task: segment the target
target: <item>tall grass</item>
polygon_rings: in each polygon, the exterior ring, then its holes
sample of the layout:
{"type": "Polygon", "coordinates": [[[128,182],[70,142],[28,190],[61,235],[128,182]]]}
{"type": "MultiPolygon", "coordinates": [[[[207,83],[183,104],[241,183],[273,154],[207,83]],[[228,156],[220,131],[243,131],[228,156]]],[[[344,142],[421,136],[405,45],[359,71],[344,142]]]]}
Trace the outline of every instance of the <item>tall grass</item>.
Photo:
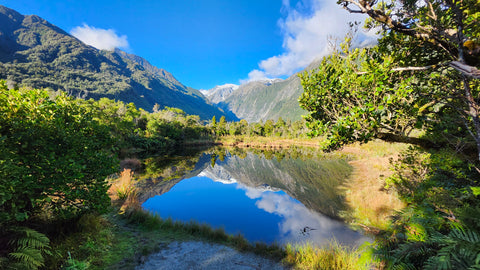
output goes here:
{"type": "Polygon", "coordinates": [[[334,240],[323,247],[315,247],[310,244],[308,244],[301,246],[286,245],[286,255],[284,262],[295,267],[295,269],[314,269],[345,270],[352,270],[371,269],[369,262],[365,262],[361,257],[362,253],[359,249],[346,247],[341,245],[334,240]]]}
{"type": "Polygon", "coordinates": [[[114,205],[120,205],[120,212],[122,213],[129,209],[140,209],[141,207],[138,201],[138,197],[137,190],[135,186],[134,173],[131,169],[124,168],[119,177],[111,182],[111,186],[109,190],[109,194],[112,201],[114,205]]]}
{"type": "Polygon", "coordinates": [[[120,174],[120,177],[115,180],[112,184],[109,191],[111,196],[112,200],[121,200],[123,201],[127,199],[129,195],[133,192],[135,192],[135,189],[133,185],[133,179],[134,173],[131,169],[125,168],[124,169],[120,174]]]}

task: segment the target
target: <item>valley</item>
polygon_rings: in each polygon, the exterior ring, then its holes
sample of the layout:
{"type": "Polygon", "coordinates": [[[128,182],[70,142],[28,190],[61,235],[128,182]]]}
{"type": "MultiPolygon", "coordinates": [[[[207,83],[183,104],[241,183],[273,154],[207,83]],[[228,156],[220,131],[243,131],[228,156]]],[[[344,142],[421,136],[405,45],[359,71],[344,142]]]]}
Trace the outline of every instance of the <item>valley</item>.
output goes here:
{"type": "Polygon", "coordinates": [[[476,0],[450,1],[365,2],[360,0],[277,2],[261,0],[250,6],[241,1],[172,2],[146,1],[110,3],[46,0],[6,2],[20,11],[37,11],[43,16],[22,14],[0,3],[0,269],[151,269],[158,267],[206,269],[238,267],[288,269],[470,269],[479,268],[480,210],[480,32],[480,9],[476,0]]]}

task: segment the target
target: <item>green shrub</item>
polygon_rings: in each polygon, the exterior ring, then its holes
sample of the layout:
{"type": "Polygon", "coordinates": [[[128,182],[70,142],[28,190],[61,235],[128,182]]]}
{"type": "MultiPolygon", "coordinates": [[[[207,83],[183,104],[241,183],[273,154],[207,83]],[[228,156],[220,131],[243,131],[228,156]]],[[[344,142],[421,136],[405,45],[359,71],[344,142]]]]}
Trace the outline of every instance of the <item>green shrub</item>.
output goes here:
{"type": "Polygon", "coordinates": [[[0,178],[8,181],[0,181],[0,226],[25,221],[35,214],[49,212],[56,218],[67,219],[77,216],[84,212],[105,211],[109,205],[108,188],[105,178],[115,171],[116,160],[109,151],[113,145],[108,129],[95,121],[85,108],[75,102],[75,100],[64,95],[51,99],[47,91],[35,90],[8,90],[4,82],[0,81],[0,178]]]}

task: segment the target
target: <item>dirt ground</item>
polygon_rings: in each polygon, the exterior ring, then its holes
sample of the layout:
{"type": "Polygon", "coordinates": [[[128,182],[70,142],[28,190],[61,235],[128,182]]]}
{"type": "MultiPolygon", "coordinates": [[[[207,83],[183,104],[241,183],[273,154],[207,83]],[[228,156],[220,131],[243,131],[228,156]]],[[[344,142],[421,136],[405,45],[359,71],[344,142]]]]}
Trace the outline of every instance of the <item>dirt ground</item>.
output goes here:
{"type": "Polygon", "coordinates": [[[187,242],[173,242],[159,252],[151,255],[147,257],[144,263],[136,268],[136,270],[172,270],[185,269],[198,270],[203,269],[222,270],[226,269],[239,270],[265,270],[269,269],[276,270],[288,269],[280,264],[271,260],[249,253],[242,253],[229,247],[223,245],[207,243],[198,241],[189,241],[187,242]]]}

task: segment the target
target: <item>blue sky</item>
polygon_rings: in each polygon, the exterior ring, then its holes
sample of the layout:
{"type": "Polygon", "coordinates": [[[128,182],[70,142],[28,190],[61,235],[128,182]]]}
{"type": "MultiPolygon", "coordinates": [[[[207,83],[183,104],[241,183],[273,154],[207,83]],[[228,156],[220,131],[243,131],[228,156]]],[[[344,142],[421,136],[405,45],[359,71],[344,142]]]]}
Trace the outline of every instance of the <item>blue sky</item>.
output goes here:
{"type": "Polygon", "coordinates": [[[245,81],[265,78],[286,77],[303,68],[316,58],[328,53],[327,40],[329,36],[343,37],[348,28],[347,22],[364,18],[352,16],[335,4],[334,0],[192,0],[14,0],[0,0],[0,4],[12,8],[25,15],[36,14],[97,48],[119,47],[146,59],[154,65],[170,72],[183,84],[198,89],[209,89],[215,86],[230,83],[238,84],[245,81]]]}

